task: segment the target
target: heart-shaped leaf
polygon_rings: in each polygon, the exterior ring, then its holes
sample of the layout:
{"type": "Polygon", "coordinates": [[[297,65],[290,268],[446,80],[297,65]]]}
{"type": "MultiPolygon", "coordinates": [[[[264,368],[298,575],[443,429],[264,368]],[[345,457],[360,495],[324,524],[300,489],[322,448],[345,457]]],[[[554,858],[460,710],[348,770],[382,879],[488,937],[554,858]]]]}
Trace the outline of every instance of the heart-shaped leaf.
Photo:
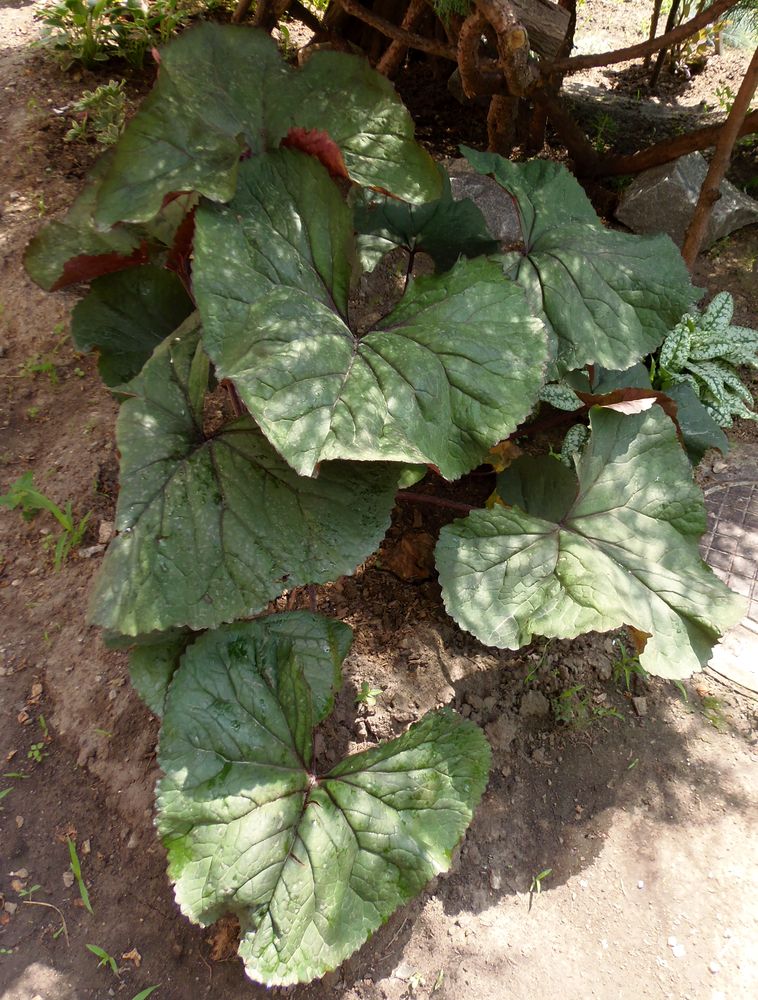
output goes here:
{"type": "Polygon", "coordinates": [[[104,226],[120,221],[143,221],[155,216],[166,195],[178,191],[197,191],[213,201],[228,202],[234,194],[240,155],[275,149],[292,129],[321,130],[338,148],[353,181],[387,188],[399,196],[417,200],[436,196],[441,186],[432,160],[413,140],[413,123],[390,83],[360,58],[334,53],[315,53],[302,70],[293,70],[282,59],[273,40],[261,30],[205,22],[182,34],[162,51],[158,81],[115,148],[114,157],[98,195],[97,221],[104,226]]]}
{"type": "MultiPolygon", "coordinates": [[[[319,723],[331,712],[335,693],[341,685],[341,665],[352,643],[352,631],[343,623],[307,611],[296,611],[273,615],[236,627],[247,636],[262,641],[282,637],[291,643],[311,690],[314,710],[314,723],[319,723]]],[[[162,640],[144,641],[131,651],[129,660],[130,678],[134,687],[154,714],[162,716],[167,689],[189,643],[198,638],[195,634],[184,632],[162,640]]]]}
{"type": "Polygon", "coordinates": [[[91,618],[107,629],[132,636],[184,626],[197,630],[257,612],[287,587],[333,579],[350,572],[375,549],[388,527],[399,470],[390,466],[363,465],[350,468],[336,464],[325,467],[317,480],[301,479],[277,455],[249,418],[242,418],[213,431],[204,429],[203,405],[208,382],[208,363],[200,347],[195,318],[191,316],[184,328],[161,345],[129,388],[135,395],[122,405],[116,429],[122,464],[116,527],[120,533],[109,547],[92,595],[91,618]]]}
{"type": "Polygon", "coordinates": [[[137,375],[155,348],[191,314],[194,306],[176,274],[151,264],[95,279],[88,294],[73,309],[71,324],[72,339],[77,349],[84,352],[97,349],[99,353],[99,372],[106,385],[113,387],[121,385],[137,375]]]}
{"type": "Polygon", "coordinates": [[[522,285],[534,310],[544,313],[558,340],[557,365],[563,371],[595,363],[612,369],[625,369],[657,348],[673,325],[698,297],[678,250],[667,236],[643,237],[605,229],[575,179],[561,165],[541,160],[519,165],[497,155],[462,149],[466,157],[479,172],[492,175],[516,201],[522,224],[524,250],[503,255],[505,271],[522,285]]]}
{"type": "Polygon", "coordinates": [[[626,624],[651,635],[640,661],[649,672],[666,677],[687,677],[708,661],[715,640],[743,614],[743,602],[714,576],[699,557],[698,540],[706,525],[702,494],[692,481],[687,461],[677,441],[674,425],[658,407],[631,417],[606,409],[591,410],[592,437],[578,464],[577,477],[553,458],[519,459],[499,478],[498,493],[510,509],[497,505],[490,510],[477,512],[442,529],[436,558],[448,613],[486,644],[515,649],[531,641],[533,634],[568,639],[588,630],[606,631],[626,624]]]}
{"type": "Polygon", "coordinates": [[[396,309],[361,339],[352,333],[345,320],[352,233],[350,217],[322,164],[296,151],[285,150],[243,163],[237,197],[226,207],[206,205],[197,213],[195,292],[203,320],[204,342],[220,376],[231,378],[244,402],[273,445],[300,474],[310,475],[321,461],[340,458],[433,464],[446,478],[455,479],[480,463],[488,448],[512,432],[529,413],[539,390],[548,358],[547,340],[540,321],[532,317],[519,287],[504,279],[499,264],[483,259],[459,262],[448,274],[415,280],[396,309]]]}
{"type": "Polygon", "coordinates": [[[227,626],[203,636],[185,654],[168,692],[158,760],[166,776],[158,784],[158,827],[163,840],[178,904],[189,918],[206,926],[230,911],[238,917],[241,930],[240,955],[251,978],[269,985],[308,981],[336,967],[431,878],[450,867],[451,854],[467,827],[486,784],[490,753],[483,735],[473,724],[446,710],[429,714],[398,739],[347,758],[323,776],[311,765],[312,729],[317,717],[310,680],[295,644],[286,640],[286,627],[262,640],[257,623],[227,626]]]}

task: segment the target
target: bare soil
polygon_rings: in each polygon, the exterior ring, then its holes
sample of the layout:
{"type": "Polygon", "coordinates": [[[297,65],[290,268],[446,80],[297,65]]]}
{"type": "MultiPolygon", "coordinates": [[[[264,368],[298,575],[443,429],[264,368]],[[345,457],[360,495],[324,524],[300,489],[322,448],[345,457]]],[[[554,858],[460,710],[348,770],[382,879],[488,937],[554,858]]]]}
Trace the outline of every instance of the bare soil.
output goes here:
{"type": "MultiPolygon", "coordinates": [[[[402,997],[510,998],[747,1000],[758,995],[756,823],[756,700],[705,672],[679,690],[661,681],[631,678],[628,691],[612,636],[595,636],[531,647],[514,654],[482,647],[446,617],[423,553],[440,526],[440,514],[403,505],[381,552],[354,576],[318,590],[318,609],[348,622],[356,633],[343,688],[329,732],[328,751],[352,750],[399,733],[426,710],[448,702],[484,727],[495,751],[491,782],[452,870],[404,908],[337,972],[310,986],[270,992],[302,999],[397,1000],[402,997]],[[384,691],[375,709],[356,708],[355,695],[363,680],[384,691]],[[410,538],[415,562],[411,581],[397,577],[410,538]]],[[[117,463],[112,432],[116,407],[98,379],[92,357],[75,355],[64,336],[75,294],[44,295],[22,271],[23,248],[42,223],[62,213],[76,194],[93,153],[62,142],[66,116],[55,113],[95,82],[89,74],[65,75],[29,45],[35,35],[30,2],[0,2],[0,492],[27,469],[58,504],[71,500],[78,517],[93,511],[84,548],[55,574],[44,538],[54,525],[43,516],[25,524],[16,511],[0,513],[0,790],[11,789],[0,801],[0,1000],[129,1000],[143,988],[160,983],[155,1000],[238,999],[268,995],[247,980],[221,929],[194,928],[176,911],[152,820],[157,723],[128,684],[126,654],[104,650],[99,633],[85,624],[88,589],[101,557],[98,539],[114,520],[117,463]],[[94,913],[87,912],[70,877],[67,836],[75,840],[94,913]],[[116,958],[120,976],[103,967],[85,945],[100,946],[116,958]]],[[[738,321],[756,326],[757,226],[722,243],[699,262],[695,278],[712,292],[726,287],[734,294],[738,321]]],[[[589,0],[580,12],[617,41],[620,16],[637,31],[648,5],[589,0]]],[[[715,57],[701,100],[712,101],[721,66],[715,57]]],[[[733,436],[755,442],[753,425],[740,423],[733,436]]]]}

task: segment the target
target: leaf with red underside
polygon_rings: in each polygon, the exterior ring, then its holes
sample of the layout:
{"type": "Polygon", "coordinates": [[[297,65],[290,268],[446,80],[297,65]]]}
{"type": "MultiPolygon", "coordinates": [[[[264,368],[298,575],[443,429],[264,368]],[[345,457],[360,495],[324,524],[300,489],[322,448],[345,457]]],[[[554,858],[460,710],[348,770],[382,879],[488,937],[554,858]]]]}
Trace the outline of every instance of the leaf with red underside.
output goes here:
{"type": "Polygon", "coordinates": [[[116,252],[96,255],[88,254],[81,254],[66,261],[60,277],[48,290],[55,291],[68,285],[81,282],[89,282],[97,278],[143,264],[147,263],[149,256],[146,244],[143,240],[130,257],[116,252]]]}
{"type": "Polygon", "coordinates": [[[348,174],[341,151],[331,138],[327,132],[316,129],[306,129],[298,127],[292,127],[281,144],[286,147],[297,149],[307,154],[317,158],[335,179],[348,179],[348,174]]]}
{"type": "Polygon", "coordinates": [[[142,263],[147,259],[142,233],[132,227],[119,225],[107,230],[95,227],[92,217],[95,201],[102,177],[111,158],[107,154],[94,169],[82,192],[64,217],[49,224],[30,242],[25,255],[25,266],[32,279],[46,291],[56,290],[74,282],[84,281],[142,263]]]}

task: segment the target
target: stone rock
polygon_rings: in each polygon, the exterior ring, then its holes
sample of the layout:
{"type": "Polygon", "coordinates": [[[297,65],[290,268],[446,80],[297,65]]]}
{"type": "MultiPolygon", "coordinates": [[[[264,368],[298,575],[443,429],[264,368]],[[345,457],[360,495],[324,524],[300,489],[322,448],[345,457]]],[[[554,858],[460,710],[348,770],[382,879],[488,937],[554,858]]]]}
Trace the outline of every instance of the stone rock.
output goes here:
{"type": "Polygon", "coordinates": [[[522,717],[544,717],[548,715],[550,711],[550,705],[548,699],[540,692],[535,690],[531,690],[526,693],[522,699],[519,712],[522,717]]]}
{"type": "MultiPolygon", "coordinates": [[[[636,233],[667,233],[678,246],[682,246],[687,228],[691,220],[708,166],[701,153],[695,152],[670,163],[642,172],[626,190],[616,212],[616,218],[636,233]]],[[[705,250],[718,240],[740,228],[758,222],[758,202],[744,194],[726,180],[720,186],[721,197],[714,205],[703,246],[705,250]]]]}
{"type": "Polygon", "coordinates": [[[449,173],[453,197],[459,201],[468,198],[476,204],[484,217],[488,230],[493,238],[509,246],[523,243],[520,221],[513,199],[493,178],[478,173],[464,158],[444,161],[444,165],[449,173]]]}
{"type": "Polygon", "coordinates": [[[634,697],[632,699],[633,706],[635,711],[638,716],[643,717],[647,715],[647,699],[642,696],[634,697]]]}
{"type": "Polygon", "coordinates": [[[515,722],[508,717],[503,715],[494,721],[485,726],[485,733],[493,749],[498,750],[506,749],[516,736],[517,728],[515,722]]]}

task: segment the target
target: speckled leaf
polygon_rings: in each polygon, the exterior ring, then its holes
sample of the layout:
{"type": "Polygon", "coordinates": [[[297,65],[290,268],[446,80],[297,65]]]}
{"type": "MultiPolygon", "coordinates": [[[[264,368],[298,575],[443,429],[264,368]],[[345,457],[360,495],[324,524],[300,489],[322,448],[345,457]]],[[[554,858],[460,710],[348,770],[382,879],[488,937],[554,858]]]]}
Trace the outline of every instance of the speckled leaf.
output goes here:
{"type": "MultiPolygon", "coordinates": [[[[341,664],[352,643],[352,630],[345,624],[305,610],[271,615],[249,622],[234,624],[234,635],[263,641],[280,638],[290,642],[311,689],[314,713],[314,724],[318,724],[331,712],[335,693],[341,683],[341,664]]],[[[129,661],[130,676],[132,684],[154,714],[162,716],[167,689],[188,645],[197,638],[197,633],[183,632],[162,639],[145,640],[131,650],[129,661]]]]}
{"type": "Polygon", "coordinates": [[[123,384],[135,376],[156,347],[191,314],[194,306],[178,277],[173,273],[150,264],[95,279],[87,296],[77,304],[72,313],[71,331],[74,344],[79,351],[97,350],[99,354],[98,370],[106,385],[113,387],[123,384]]]}
{"type": "Polygon", "coordinates": [[[531,316],[519,286],[504,279],[499,265],[484,259],[459,262],[448,274],[415,280],[396,309],[359,340],[345,322],[352,231],[350,218],[322,164],[296,151],[283,151],[242,164],[239,193],[228,207],[206,205],[197,215],[195,295],[203,318],[204,342],[220,377],[228,377],[272,444],[299,473],[310,476],[321,461],[333,458],[434,464],[446,478],[456,478],[477,465],[488,448],[512,432],[531,410],[542,380],[547,358],[546,338],[541,322],[531,316]]]}
{"type": "Polygon", "coordinates": [[[432,159],[413,141],[413,122],[388,81],[359,58],[335,53],[315,53],[299,72],[284,63],[272,38],[257,29],[203,22],[181,35],[161,51],[160,71],[156,85],[124,132],[98,195],[96,218],[102,224],[147,220],[156,214],[166,195],[178,191],[194,190],[216,202],[230,201],[236,188],[238,167],[243,151],[256,155],[276,148],[292,128],[326,131],[339,148],[352,180],[386,188],[405,198],[436,197],[440,183],[432,159]]]}
{"type": "Polygon", "coordinates": [[[418,893],[429,879],[446,869],[486,785],[490,753],[483,735],[473,724],[445,710],[427,715],[398,739],[346,759],[322,777],[309,766],[312,692],[298,650],[281,636],[265,642],[251,635],[249,625],[233,625],[205,635],[187,651],[168,692],[158,760],[165,774],[158,784],[158,827],[168,854],[169,873],[180,909],[191,919],[206,926],[230,911],[240,920],[240,955],[250,978],[271,985],[310,981],[332,969],[358,948],[397,908],[418,893]]]}
{"type": "Polygon", "coordinates": [[[396,247],[401,247],[410,252],[425,252],[433,258],[437,271],[445,271],[452,267],[461,256],[472,257],[495,252],[499,246],[489,233],[483,215],[477,206],[469,199],[457,200],[453,198],[448,175],[440,165],[439,170],[443,186],[441,199],[416,206],[376,192],[365,190],[357,197],[354,212],[354,225],[358,235],[358,250],[365,270],[372,270],[385,254],[396,247]]]}
{"type": "Polygon", "coordinates": [[[122,405],[117,427],[117,441],[122,460],[116,527],[119,533],[108,549],[92,595],[91,619],[105,628],[132,636],[184,626],[197,630],[256,613],[284,589],[309,582],[324,582],[351,571],[377,547],[388,525],[399,470],[391,466],[331,464],[314,480],[301,479],[281,460],[248,417],[239,419],[206,436],[203,431],[203,375],[207,383],[207,367],[191,317],[182,332],[159,347],[129,388],[136,394],[122,405]]]}
{"type": "Polygon", "coordinates": [[[577,182],[558,164],[541,160],[519,165],[494,154],[479,154],[464,150],[469,161],[482,173],[489,173],[514,197],[521,219],[525,250],[503,255],[504,271],[522,285],[534,310],[545,314],[558,342],[557,365],[562,372],[595,363],[611,369],[626,369],[659,346],[669,330],[698,297],[677,248],[667,236],[643,237],[603,228],[577,182]]]}
{"type": "Polygon", "coordinates": [[[324,131],[339,148],[350,178],[357,184],[382,189],[405,201],[422,202],[439,197],[442,187],[435,163],[427,152],[414,141],[414,124],[396,91],[386,77],[372,69],[365,57],[321,50],[312,53],[289,87],[277,93],[277,111],[288,123],[306,129],[324,131]]]}
{"type": "Polygon", "coordinates": [[[706,525],[702,495],[692,481],[688,463],[676,439],[674,425],[658,407],[631,417],[606,409],[591,410],[592,438],[578,462],[578,479],[553,458],[518,460],[500,478],[499,493],[515,505],[476,512],[442,530],[436,558],[448,613],[486,644],[519,649],[536,635],[569,638],[590,630],[605,631],[627,624],[650,636],[640,661],[649,672],[666,677],[685,678],[706,663],[716,640],[744,611],[743,602],[714,576],[699,557],[698,540],[706,525]]]}

